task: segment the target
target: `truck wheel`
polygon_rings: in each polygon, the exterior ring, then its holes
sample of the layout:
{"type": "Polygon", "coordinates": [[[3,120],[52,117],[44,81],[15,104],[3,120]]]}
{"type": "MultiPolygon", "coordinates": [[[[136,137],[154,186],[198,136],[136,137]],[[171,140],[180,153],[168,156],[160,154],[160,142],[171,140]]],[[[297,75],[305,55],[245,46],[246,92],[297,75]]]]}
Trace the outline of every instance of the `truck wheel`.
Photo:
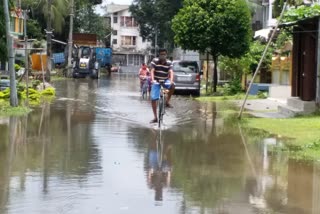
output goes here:
{"type": "Polygon", "coordinates": [[[100,74],[98,73],[100,73],[99,70],[92,70],[91,77],[93,79],[98,79],[100,74]]]}

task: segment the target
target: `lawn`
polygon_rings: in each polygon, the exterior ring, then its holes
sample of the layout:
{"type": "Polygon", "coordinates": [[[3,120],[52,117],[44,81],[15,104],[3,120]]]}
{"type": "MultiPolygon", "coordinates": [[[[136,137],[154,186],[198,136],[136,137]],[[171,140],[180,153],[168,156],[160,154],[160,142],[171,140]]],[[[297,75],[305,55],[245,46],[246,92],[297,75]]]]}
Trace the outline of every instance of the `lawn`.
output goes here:
{"type": "Polygon", "coordinates": [[[255,118],[245,118],[245,124],[250,128],[254,128],[264,130],[279,137],[288,138],[292,140],[286,141],[286,148],[291,152],[292,156],[301,159],[320,159],[320,115],[314,115],[310,116],[304,116],[294,118],[282,119],[255,118]]]}

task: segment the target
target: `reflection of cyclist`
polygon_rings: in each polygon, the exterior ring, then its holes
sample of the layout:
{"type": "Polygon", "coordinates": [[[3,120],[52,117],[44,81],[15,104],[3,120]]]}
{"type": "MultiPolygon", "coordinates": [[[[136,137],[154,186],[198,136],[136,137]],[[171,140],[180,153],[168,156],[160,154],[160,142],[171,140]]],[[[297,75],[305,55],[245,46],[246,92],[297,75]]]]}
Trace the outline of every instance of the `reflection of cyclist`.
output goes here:
{"type": "Polygon", "coordinates": [[[160,142],[156,141],[156,142],[151,144],[150,147],[148,155],[148,183],[149,187],[155,190],[155,200],[158,201],[162,201],[163,197],[163,188],[168,186],[170,185],[171,173],[171,145],[166,145],[160,142]]]}
{"type": "Polygon", "coordinates": [[[172,107],[169,102],[172,95],[174,91],[174,84],[169,84],[174,82],[173,81],[173,76],[172,63],[166,59],[167,55],[167,50],[165,49],[160,49],[159,52],[159,58],[156,58],[152,60],[151,64],[152,68],[151,71],[151,80],[153,84],[151,88],[151,103],[154,116],[154,119],[149,122],[153,123],[157,123],[158,121],[157,115],[156,112],[157,103],[156,102],[159,98],[160,90],[160,86],[161,85],[153,83],[156,81],[163,80],[167,82],[169,86],[168,87],[169,91],[166,102],[166,107],[172,107]]]}

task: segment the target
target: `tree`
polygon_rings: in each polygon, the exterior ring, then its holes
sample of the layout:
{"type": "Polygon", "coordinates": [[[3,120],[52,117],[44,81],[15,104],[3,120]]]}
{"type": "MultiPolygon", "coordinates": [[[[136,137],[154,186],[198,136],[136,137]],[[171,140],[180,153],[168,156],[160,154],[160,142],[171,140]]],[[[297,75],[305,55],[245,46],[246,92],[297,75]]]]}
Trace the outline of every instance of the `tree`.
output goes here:
{"type": "Polygon", "coordinates": [[[6,38],[6,33],[5,22],[4,9],[3,4],[0,4],[0,62],[5,62],[7,59],[7,55],[6,38]]]}
{"type": "Polygon", "coordinates": [[[75,32],[92,33],[97,34],[98,38],[102,40],[107,34],[107,33],[111,31],[110,29],[107,29],[106,22],[103,17],[99,15],[94,12],[94,6],[95,5],[89,4],[85,7],[84,7],[78,11],[77,15],[75,18],[75,24],[74,26],[75,32]]]}
{"type": "Polygon", "coordinates": [[[22,3],[22,8],[30,8],[32,13],[32,18],[37,20],[43,29],[46,28],[46,21],[48,17],[50,11],[52,15],[53,19],[52,20],[52,26],[54,30],[55,33],[62,33],[64,29],[65,22],[65,18],[69,15],[69,0],[53,0],[51,6],[50,5],[51,10],[48,9],[49,6],[48,6],[50,2],[47,0],[33,1],[35,0],[23,0],[22,3]]]}
{"type": "Polygon", "coordinates": [[[216,92],[217,80],[217,74],[218,58],[220,55],[234,58],[235,57],[240,57],[248,51],[251,37],[251,24],[249,8],[244,0],[202,0],[198,1],[188,0],[184,0],[184,6],[174,18],[173,21],[172,28],[175,34],[175,42],[186,50],[192,50],[199,51],[203,53],[210,52],[213,58],[214,64],[213,87],[213,91],[216,92]]]}
{"type": "Polygon", "coordinates": [[[132,4],[129,9],[132,15],[139,25],[140,29],[140,34],[143,39],[150,40],[155,44],[155,38],[157,35],[158,39],[157,45],[168,48],[168,49],[173,48],[174,43],[173,40],[174,34],[171,28],[171,20],[177,13],[182,6],[182,0],[156,0],[152,1],[148,0],[134,0],[132,4]]]}
{"type": "MultiPolygon", "coordinates": [[[[4,9],[4,4],[0,4],[0,62],[4,62],[7,61],[7,50],[6,33],[6,25],[4,9]]],[[[10,8],[13,7],[13,4],[10,0],[9,3],[10,8]]]]}
{"type": "Polygon", "coordinates": [[[43,35],[41,32],[41,28],[37,20],[32,19],[28,19],[27,24],[27,30],[28,28],[27,35],[28,33],[28,38],[32,38],[40,40],[43,39],[44,36],[43,35]]]}

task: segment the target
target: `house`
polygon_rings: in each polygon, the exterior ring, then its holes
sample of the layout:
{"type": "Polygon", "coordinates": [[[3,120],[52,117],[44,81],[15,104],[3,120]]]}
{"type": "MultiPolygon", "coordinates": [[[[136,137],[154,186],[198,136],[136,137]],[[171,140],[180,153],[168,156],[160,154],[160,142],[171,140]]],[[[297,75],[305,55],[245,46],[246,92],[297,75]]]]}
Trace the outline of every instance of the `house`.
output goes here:
{"type": "Polygon", "coordinates": [[[298,114],[307,114],[315,111],[320,102],[320,80],[319,76],[320,66],[320,51],[319,46],[320,37],[319,30],[320,16],[316,16],[293,22],[285,23],[281,25],[282,28],[293,27],[292,33],[293,35],[292,60],[291,91],[291,96],[287,100],[287,106],[279,107],[280,112],[292,116],[298,114]]]}
{"type": "Polygon", "coordinates": [[[131,14],[129,10],[129,5],[121,5],[112,3],[112,4],[107,5],[107,15],[106,15],[109,20],[112,31],[110,38],[111,46],[113,50],[113,64],[120,64],[122,69],[124,69],[127,67],[135,67],[140,66],[143,62],[147,62],[151,47],[151,43],[145,40],[141,37],[138,24],[134,19],[131,14]]]}
{"type": "MultiPolygon", "coordinates": [[[[18,48],[19,38],[19,37],[23,36],[24,32],[24,16],[22,10],[19,8],[15,8],[10,11],[10,17],[11,36],[12,34],[14,45],[13,43],[14,48],[18,48]]],[[[6,63],[1,63],[0,61],[0,70],[7,70],[7,68],[6,63]]]]}
{"type": "Polygon", "coordinates": [[[275,19],[272,18],[272,9],[274,0],[253,0],[251,1],[250,1],[252,12],[252,27],[254,31],[259,31],[257,30],[265,29],[275,24],[275,19]]]}

